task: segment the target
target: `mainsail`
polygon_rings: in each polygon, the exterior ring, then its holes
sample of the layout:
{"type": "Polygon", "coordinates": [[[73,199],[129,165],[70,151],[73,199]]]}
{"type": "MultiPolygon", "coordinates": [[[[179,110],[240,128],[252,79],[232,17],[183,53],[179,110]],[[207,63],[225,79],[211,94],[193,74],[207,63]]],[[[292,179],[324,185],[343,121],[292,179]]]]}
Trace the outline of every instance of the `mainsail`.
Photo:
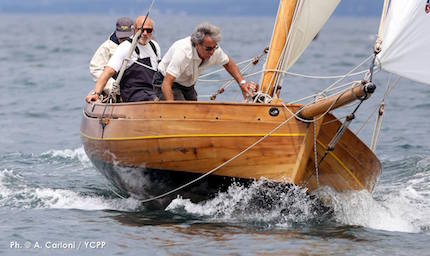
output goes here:
{"type": "MultiPolygon", "coordinates": [[[[329,18],[341,0],[281,0],[279,8],[276,23],[272,38],[269,55],[265,67],[266,70],[275,70],[286,71],[295,63],[329,18]],[[293,17],[288,15],[292,13],[293,17]]],[[[281,84],[282,73],[278,72],[265,71],[263,75],[261,83],[262,87],[262,91],[271,95],[276,85],[281,84]]]]}
{"type": "Polygon", "coordinates": [[[382,28],[382,35],[379,36],[382,38],[381,51],[377,56],[377,65],[383,70],[423,83],[430,84],[430,53],[428,41],[430,40],[430,1],[426,0],[391,0],[389,4],[388,10],[385,21],[382,28]]]}

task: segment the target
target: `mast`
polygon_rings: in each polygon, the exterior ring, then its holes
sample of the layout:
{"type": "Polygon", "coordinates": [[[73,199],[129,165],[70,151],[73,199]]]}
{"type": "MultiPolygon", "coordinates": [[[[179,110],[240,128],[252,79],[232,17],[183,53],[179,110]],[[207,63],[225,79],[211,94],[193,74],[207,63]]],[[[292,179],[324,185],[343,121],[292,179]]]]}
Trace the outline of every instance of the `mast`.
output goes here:
{"type": "Polygon", "coordinates": [[[265,71],[262,76],[261,83],[261,91],[271,97],[276,96],[281,88],[277,88],[282,81],[283,74],[296,62],[329,18],[341,0],[321,0],[317,1],[303,0],[281,0],[279,6],[277,18],[275,24],[268,56],[265,66],[265,71]]]}
{"type": "MultiPolygon", "coordinates": [[[[297,4],[297,0],[281,0],[279,5],[277,17],[275,23],[271,42],[268,57],[265,66],[265,70],[274,70],[278,69],[278,64],[284,49],[289,31],[290,31],[291,25],[297,4]]],[[[265,71],[262,76],[261,83],[261,91],[268,94],[269,96],[273,97],[275,86],[276,77],[279,72],[273,71],[265,71]]]]}

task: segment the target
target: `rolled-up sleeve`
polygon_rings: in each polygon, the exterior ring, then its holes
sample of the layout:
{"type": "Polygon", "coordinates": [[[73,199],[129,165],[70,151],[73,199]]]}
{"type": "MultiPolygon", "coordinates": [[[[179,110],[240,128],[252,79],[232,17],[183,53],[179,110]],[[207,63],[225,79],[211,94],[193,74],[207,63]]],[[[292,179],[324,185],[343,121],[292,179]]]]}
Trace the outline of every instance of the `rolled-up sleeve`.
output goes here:
{"type": "Polygon", "coordinates": [[[119,45],[115,52],[110,59],[107,65],[108,66],[115,70],[117,72],[119,72],[120,69],[124,60],[127,56],[127,54],[131,46],[131,45],[127,40],[119,45]]]}
{"type": "Polygon", "coordinates": [[[183,73],[185,68],[184,61],[186,60],[186,56],[184,52],[182,51],[175,51],[170,62],[168,66],[167,65],[166,73],[168,73],[176,78],[177,78],[183,73]]]}
{"type": "Polygon", "coordinates": [[[223,66],[229,62],[229,58],[227,54],[220,48],[218,48],[215,52],[213,56],[213,58],[215,62],[214,64],[223,66]]]}

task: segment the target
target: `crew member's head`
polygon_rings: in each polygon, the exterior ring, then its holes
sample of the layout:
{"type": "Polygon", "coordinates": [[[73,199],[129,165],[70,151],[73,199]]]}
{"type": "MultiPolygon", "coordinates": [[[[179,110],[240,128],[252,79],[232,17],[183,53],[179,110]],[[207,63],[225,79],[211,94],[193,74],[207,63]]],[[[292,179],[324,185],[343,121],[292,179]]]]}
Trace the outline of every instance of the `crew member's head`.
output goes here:
{"type": "Polygon", "coordinates": [[[221,40],[221,33],[219,28],[209,23],[202,23],[197,26],[195,30],[191,36],[191,40],[193,45],[196,49],[199,56],[202,60],[208,60],[214,53],[218,48],[218,44],[221,40]]]}
{"type": "Polygon", "coordinates": [[[130,18],[126,17],[122,17],[118,19],[116,23],[116,27],[115,34],[120,43],[128,38],[132,35],[133,35],[133,22],[130,18]]]}
{"type": "Polygon", "coordinates": [[[143,22],[145,21],[145,24],[144,24],[139,42],[140,44],[145,45],[152,37],[153,27],[153,23],[151,19],[149,17],[145,20],[146,16],[140,16],[136,18],[135,27],[135,34],[142,26],[143,22]]]}

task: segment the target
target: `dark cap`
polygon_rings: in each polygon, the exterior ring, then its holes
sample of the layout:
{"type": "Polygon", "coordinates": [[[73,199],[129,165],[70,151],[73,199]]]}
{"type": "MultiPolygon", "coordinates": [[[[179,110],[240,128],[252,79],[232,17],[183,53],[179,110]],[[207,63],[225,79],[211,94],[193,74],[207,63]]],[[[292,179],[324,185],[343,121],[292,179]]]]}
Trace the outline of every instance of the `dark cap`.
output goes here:
{"type": "Polygon", "coordinates": [[[132,30],[133,25],[133,21],[130,19],[126,17],[121,17],[123,18],[119,18],[116,23],[116,31],[115,31],[117,38],[123,38],[130,37],[133,33],[133,28],[132,30]]]}

